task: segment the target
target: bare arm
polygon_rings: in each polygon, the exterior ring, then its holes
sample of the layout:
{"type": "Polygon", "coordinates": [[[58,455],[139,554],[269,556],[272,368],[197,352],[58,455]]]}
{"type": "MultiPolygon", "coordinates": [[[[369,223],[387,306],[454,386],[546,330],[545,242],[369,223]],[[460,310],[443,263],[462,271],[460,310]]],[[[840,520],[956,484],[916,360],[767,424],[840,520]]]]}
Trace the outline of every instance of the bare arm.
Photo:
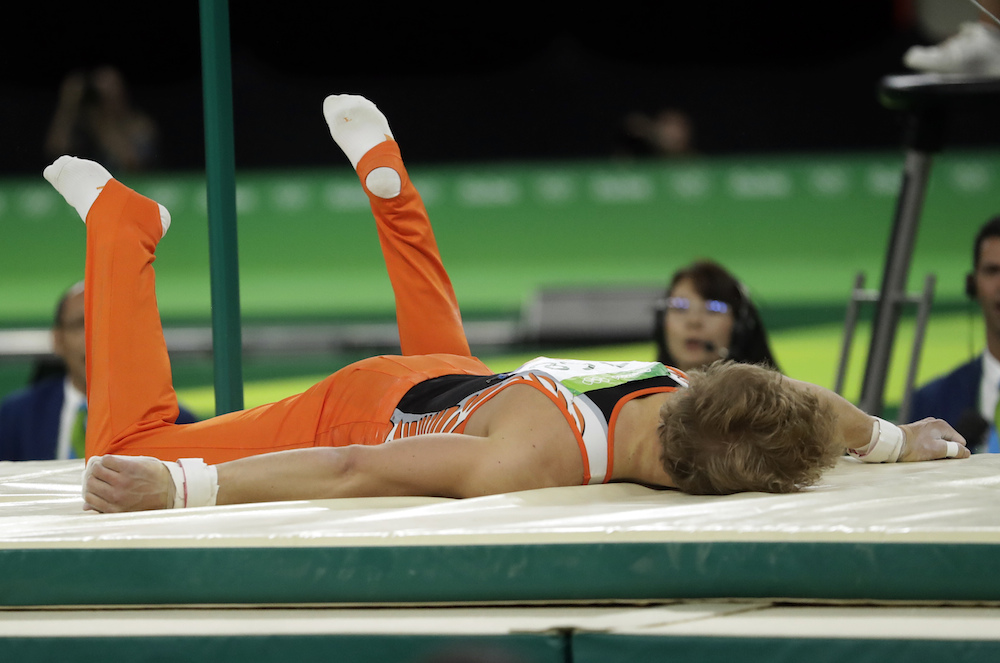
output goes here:
{"type": "MultiPolygon", "coordinates": [[[[955,458],[968,458],[971,454],[967,448],[965,439],[946,422],[942,420],[930,418],[900,426],[904,434],[903,447],[898,460],[902,462],[907,461],[921,461],[947,458],[949,441],[958,444],[958,454],[955,458]]],[[[859,449],[870,443],[875,418],[867,414],[831,390],[809,383],[785,378],[799,388],[807,389],[818,397],[820,401],[832,410],[836,418],[834,439],[842,442],[845,449],[859,449]]]]}
{"type": "Polygon", "coordinates": [[[383,496],[421,496],[461,498],[515,491],[558,484],[558,479],[549,475],[549,464],[537,462],[537,455],[530,452],[532,445],[498,436],[484,437],[455,434],[429,434],[373,446],[353,445],[348,447],[303,449],[251,457],[219,465],[219,504],[302,499],[383,496]]]}
{"type": "MultiPolygon", "coordinates": [[[[579,457],[553,452],[563,445],[547,443],[536,429],[525,434],[494,433],[489,437],[452,434],[425,435],[374,446],[323,447],[268,453],[217,465],[219,488],[216,504],[228,504],[341,497],[406,496],[469,497],[559,485],[570,485],[580,482],[579,457]]],[[[84,486],[85,508],[102,512],[131,511],[166,508],[174,503],[174,486],[164,463],[147,457],[106,456],[93,466],[84,486]]]]}

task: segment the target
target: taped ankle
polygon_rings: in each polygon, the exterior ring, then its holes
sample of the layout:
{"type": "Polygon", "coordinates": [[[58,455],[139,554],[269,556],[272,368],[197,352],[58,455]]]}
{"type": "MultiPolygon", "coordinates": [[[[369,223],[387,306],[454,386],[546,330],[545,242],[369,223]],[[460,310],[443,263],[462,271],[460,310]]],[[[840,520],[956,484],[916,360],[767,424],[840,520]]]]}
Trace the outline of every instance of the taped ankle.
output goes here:
{"type": "Polygon", "coordinates": [[[390,199],[396,197],[401,191],[401,178],[398,172],[392,168],[383,166],[374,169],[365,177],[365,187],[372,195],[384,199],[390,199]]]}

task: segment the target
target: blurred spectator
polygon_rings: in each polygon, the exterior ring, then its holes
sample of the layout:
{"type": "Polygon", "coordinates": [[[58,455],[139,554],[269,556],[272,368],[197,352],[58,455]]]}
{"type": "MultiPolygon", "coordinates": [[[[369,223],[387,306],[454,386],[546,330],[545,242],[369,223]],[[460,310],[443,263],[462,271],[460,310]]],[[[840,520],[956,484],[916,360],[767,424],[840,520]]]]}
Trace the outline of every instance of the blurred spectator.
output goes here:
{"type": "Polygon", "coordinates": [[[744,285],[720,265],[711,261],[701,260],[678,270],[673,274],[665,296],[657,310],[654,328],[654,336],[657,347],[657,361],[687,371],[704,367],[716,360],[729,360],[744,363],[762,364],[775,369],[779,368],[770,348],[766,331],[758,311],[744,285]]]}
{"type": "Polygon", "coordinates": [[[627,114],[622,122],[622,151],[631,156],[669,157],[690,155],[695,153],[693,128],[691,119],[684,111],[674,108],[665,108],[653,114],[648,114],[638,111],[627,114]]]}
{"type": "Polygon", "coordinates": [[[55,113],[44,145],[45,155],[52,159],[65,154],[98,160],[114,172],[132,172],[144,170],[156,165],[158,154],[158,130],[156,124],[149,116],[132,106],[124,79],[118,70],[109,65],[86,72],[73,72],[63,80],[55,113]]]}
{"type": "MultiPolygon", "coordinates": [[[[58,301],[52,331],[53,351],[59,363],[47,358],[40,362],[29,386],[12,394],[0,402],[0,460],[46,460],[82,457],[86,428],[86,383],[83,282],[79,282],[68,289],[58,301]]],[[[181,407],[177,423],[189,423],[197,420],[193,414],[181,407]]]]}
{"type": "Polygon", "coordinates": [[[978,232],[973,245],[973,270],[966,277],[965,292],[982,310],[986,333],[986,348],[983,353],[945,375],[935,379],[914,392],[909,419],[915,421],[928,417],[940,418],[952,425],[966,440],[971,453],[987,452],[1000,453],[996,428],[998,411],[1000,404],[1000,216],[996,216],[985,223],[978,232]]]}

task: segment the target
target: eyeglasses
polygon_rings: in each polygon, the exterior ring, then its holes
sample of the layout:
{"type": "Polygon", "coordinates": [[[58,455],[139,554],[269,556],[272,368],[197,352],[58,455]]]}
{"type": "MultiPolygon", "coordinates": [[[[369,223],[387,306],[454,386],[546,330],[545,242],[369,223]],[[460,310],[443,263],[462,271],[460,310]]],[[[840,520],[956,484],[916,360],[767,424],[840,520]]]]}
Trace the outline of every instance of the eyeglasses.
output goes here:
{"type": "MultiPolygon", "coordinates": [[[[688,298],[682,297],[670,297],[665,300],[665,310],[681,313],[688,313],[692,308],[691,302],[688,298]]],[[[729,312],[730,308],[728,304],[719,300],[710,299],[704,301],[704,310],[710,314],[724,314],[729,312]]]]}

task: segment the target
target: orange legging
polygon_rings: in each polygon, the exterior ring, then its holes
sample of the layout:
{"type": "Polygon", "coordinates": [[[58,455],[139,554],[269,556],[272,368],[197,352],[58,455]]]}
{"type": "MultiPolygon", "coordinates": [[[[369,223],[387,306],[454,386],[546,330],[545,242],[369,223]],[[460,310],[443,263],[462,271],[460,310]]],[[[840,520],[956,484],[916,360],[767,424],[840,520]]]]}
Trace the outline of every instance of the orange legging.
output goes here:
{"type": "Polygon", "coordinates": [[[178,408],[155,295],[154,250],[162,232],[157,204],[112,179],[91,208],[87,220],[87,251],[85,285],[88,408],[87,455],[119,454],[152,456],[165,460],[196,456],[217,463],[266,452],[307,447],[381,443],[391,426],[389,420],[397,403],[412,385],[443,374],[491,374],[490,370],[470,353],[453,289],[442,263],[426,211],[404,168],[396,142],[388,140],[366,154],[356,168],[363,186],[367,173],[379,166],[393,167],[402,179],[402,192],[388,201],[368,193],[395,298],[402,356],[373,357],[345,367],[304,392],[281,401],[187,425],[175,425],[178,408]]]}

